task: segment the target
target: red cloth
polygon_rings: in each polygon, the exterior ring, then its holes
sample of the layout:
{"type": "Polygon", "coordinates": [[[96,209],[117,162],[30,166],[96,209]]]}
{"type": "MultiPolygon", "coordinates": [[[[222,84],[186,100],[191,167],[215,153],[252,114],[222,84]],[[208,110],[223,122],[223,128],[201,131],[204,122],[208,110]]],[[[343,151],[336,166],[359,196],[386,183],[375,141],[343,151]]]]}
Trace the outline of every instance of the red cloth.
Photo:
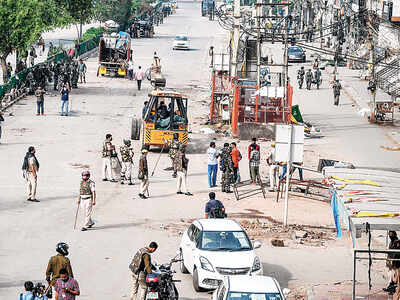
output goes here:
{"type": "Polygon", "coordinates": [[[250,159],[251,152],[252,150],[251,146],[254,144],[256,146],[256,150],[260,151],[260,146],[258,144],[254,143],[253,143],[249,145],[248,148],[248,159],[250,159]]]}

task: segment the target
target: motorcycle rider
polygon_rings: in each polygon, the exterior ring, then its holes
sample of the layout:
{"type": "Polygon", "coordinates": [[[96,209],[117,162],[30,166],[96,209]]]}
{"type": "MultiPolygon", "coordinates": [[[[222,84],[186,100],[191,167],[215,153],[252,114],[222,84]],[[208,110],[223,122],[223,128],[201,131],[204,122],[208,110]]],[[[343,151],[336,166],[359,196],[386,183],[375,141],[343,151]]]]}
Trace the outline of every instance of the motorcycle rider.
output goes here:
{"type": "Polygon", "coordinates": [[[151,253],[154,253],[158,247],[157,243],[153,241],[149,245],[148,247],[140,248],[134,256],[129,267],[132,272],[133,284],[133,290],[131,296],[131,300],[136,300],[139,286],[141,290],[140,296],[140,300],[144,300],[146,296],[146,283],[145,281],[147,274],[151,274],[155,268],[151,262],[151,253]]]}
{"type": "Polygon", "coordinates": [[[322,75],[320,69],[317,67],[314,72],[314,79],[316,86],[317,84],[317,88],[318,90],[321,83],[321,79],[322,75]]]}
{"type": "Polygon", "coordinates": [[[303,86],[305,71],[304,72],[304,67],[303,65],[299,71],[298,69],[297,76],[299,87],[299,89],[302,89],[302,84],[303,86]]]}
{"type": "Polygon", "coordinates": [[[62,269],[67,269],[68,273],[73,278],[73,274],[71,266],[70,261],[66,256],[68,256],[69,252],[68,251],[69,247],[66,243],[62,242],[59,242],[56,247],[57,255],[51,257],[48,263],[48,265],[46,271],[46,279],[49,284],[49,285],[54,286],[57,280],[60,276],[59,271],[62,269]]]}
{"type": "Polygon", "coordinates": [[[221,201],[215,199],[216,196],[214,192],[210,192],[209,194],[209,198],[210,200],[206,203],[205,210],[205,217],[206,219],[211,218],[224,218],[226,217],[225,208],[221,201]]]}
{"type": "Polygon", "coordinates": [[[310,90],[311,89],[311,85],[313,80],[313,75],[311,69],[308,69],[308,70],[305,76],[306,76],[306,82],[307,90],[310,90]]]}

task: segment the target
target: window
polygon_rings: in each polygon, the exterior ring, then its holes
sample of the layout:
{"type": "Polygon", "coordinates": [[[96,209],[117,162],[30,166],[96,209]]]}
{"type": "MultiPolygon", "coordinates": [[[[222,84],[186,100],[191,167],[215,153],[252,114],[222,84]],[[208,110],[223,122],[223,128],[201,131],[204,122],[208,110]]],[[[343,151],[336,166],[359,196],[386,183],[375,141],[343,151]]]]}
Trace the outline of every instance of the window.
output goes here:
{"type": "Polygon", "coordinates": [[[193,231],[196,227],[192,224],[189,228],[187,232],[188,236],[190,240],[193,240],[193,231]]]}
{"type": "Polygon", "coordinates": [[[214,251],[218,250],[235,251],[250,250],[252,249],[251,244],[245,232],[243,231],[205,231],[201,233],[201,238],[199,241],[199,248],[203,250],[207,250],[214,251]]]}
{"type": "Polygon", "coordinates": [[[186,41],[189,39],[185,36],[176,36],[175,40],[180,41],[186,41]]]}
{"type": "Polygon", "coordinates": [[[281,300],[283,299],[280,294],[281,293],[257,293],[237,292],[229,292],[227,299],[228,300],[281,300]]]}

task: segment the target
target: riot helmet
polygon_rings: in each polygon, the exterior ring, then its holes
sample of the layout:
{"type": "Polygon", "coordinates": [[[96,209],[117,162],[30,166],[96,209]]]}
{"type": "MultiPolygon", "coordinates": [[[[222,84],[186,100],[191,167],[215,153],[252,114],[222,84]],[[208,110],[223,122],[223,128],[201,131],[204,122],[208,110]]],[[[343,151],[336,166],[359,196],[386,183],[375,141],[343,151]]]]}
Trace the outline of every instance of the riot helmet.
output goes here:
{"type": "Polygon", "coordinates": [[[82,179],[84,180],[88,180],[90,177],[90,172],[88,170],[84,170],[86,171],[83,171],[81,175],[82,175],[82,179]]]}
{"type": "Polygon", "coordinates": [[[56,247],[56,251],[64,256],[66,256],[70,253],[68,251],[69,247],[66,243],[62,242],[59,242],[56,247]]]}

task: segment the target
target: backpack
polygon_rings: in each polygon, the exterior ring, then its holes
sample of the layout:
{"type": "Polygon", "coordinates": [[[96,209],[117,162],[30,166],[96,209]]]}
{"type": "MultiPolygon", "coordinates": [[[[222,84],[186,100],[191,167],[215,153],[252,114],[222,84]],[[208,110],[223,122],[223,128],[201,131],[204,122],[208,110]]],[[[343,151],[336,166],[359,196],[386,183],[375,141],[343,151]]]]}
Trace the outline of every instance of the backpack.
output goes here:
{"type": "Polygon", "coordinates": [[[142,259],[144,254],[148,253],[148,249],[146,248],[141,248],[141,249],[137,251],[130,264],[129,267],[133,274],[138,275],[140,271],[140,267],[142,263],[142,259]]]}
{"type": "Polygon", "coordinates": [[[225,218],[226,215],[222,209],[222,208],[219,202],[217,202],[216,205],[212,206],[210,209],[209,217],[212,218],[225,218]]]}

